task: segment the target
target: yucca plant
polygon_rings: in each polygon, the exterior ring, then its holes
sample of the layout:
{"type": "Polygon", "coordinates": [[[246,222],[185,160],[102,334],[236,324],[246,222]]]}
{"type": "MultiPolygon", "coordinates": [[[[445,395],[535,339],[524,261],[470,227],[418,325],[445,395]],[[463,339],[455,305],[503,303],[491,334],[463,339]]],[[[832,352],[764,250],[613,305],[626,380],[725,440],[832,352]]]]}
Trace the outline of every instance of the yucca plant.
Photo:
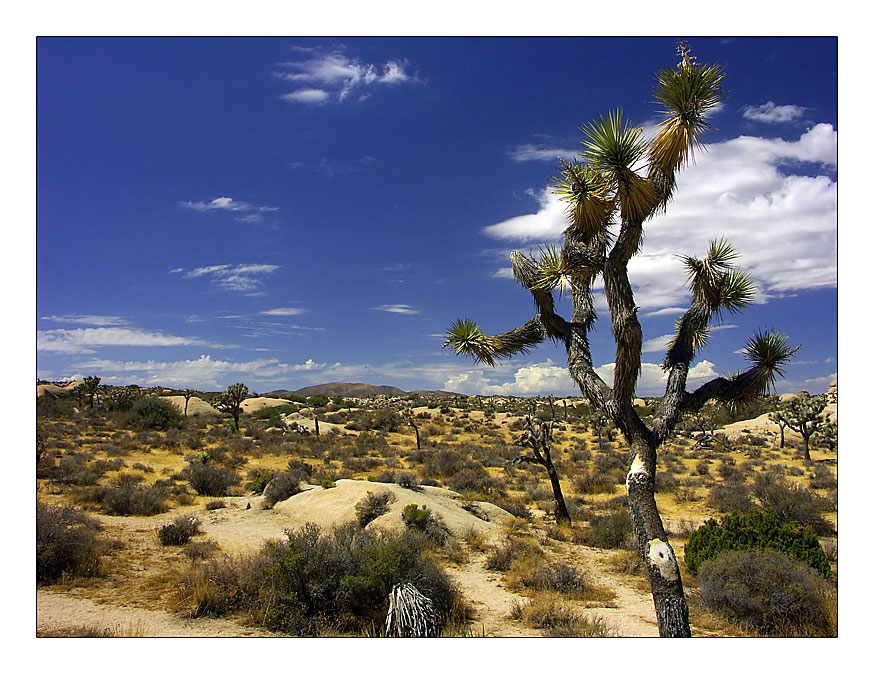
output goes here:
{"type": "Polygon", "coordinates": [[[723,70],[717,65],[699,65],[683,43],[677,48],[682,60],[675,67],[657,71],[654,97],[663,117],[656,135],[651,141],[617,109],[583,126],[583,151],[579,159],[559,162],[559,175],[552,180],[552,188],[567,205],[568,224],[561,247],[545,245],[537,256],[514,252],[510,255],[514,278],[531,293],[537,314],[518,328],[493,336],[486,335],[477,323],[467,318],[451,326],[445,344],[459,354],[490,365],[534,347],[548,338],[565,345],[569,372],[594,411],[604,414],[626,438],[630,448],[627,499],[641,557],[648,571],[661,636],[690,636],[690,627],[679,567],[654,501],[658,449],[670,436],[683,413],[695,414],[711,400],[735,406],[765,393],[797,350],[782,333],[759,331],[743,350],[750,367],[741,373],[713,379],[689,393],[685,386],[695,352],[706,345],[712,323],[722,319],[723,312],[736,313],[753,301],[755,289],[750,275],[736,265],[738,255],[726,240],[714,239],[703,257],[681,256],[691,294],[690,307],[679,317],[662,366],[667,374],[665,393],[646,423],[633,406],[636,382],[641,370],[642,332],[628,270],[629,260],[641,250],[645,222],[668,204],[676,185],[676,174],[692,157],[710,127],[709,116],[723,100],[723,70]],[[604,381],[593,365],[588,336],[596,321],[592,284],[602,279],[617,350],[612,384],[604,381]],[[556,312],[555,291],[570,294],[573,311],[570,321],[556,312]]]}

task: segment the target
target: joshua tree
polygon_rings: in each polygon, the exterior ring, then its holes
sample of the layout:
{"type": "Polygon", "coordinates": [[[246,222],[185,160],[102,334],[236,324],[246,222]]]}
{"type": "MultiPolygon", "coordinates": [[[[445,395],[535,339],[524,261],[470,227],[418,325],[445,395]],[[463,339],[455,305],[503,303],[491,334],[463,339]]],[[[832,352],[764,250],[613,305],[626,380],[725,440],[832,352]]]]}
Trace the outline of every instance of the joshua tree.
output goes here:
{"type": "Polygon", "coordinates": [[[657,71],[654,95],[664,117],[653,140],[641,139],[642,128],[631,125],[619,110],[582,127],[584,149],[581,161],[560,162],[560,174],[552,185],[568,206],[569,222],[561,249],[545,246],[538,256],[511,253],[514,278],[532,294],[537,314],[520,327],[489,337],[471,319],[458,320],[449,330],[445,346],[489,365],[528,350],[548,338],[565,346],[570,376],[595,410],[602,410],[624,436],[630,446],[627,497],[639,551],[648,571],[660,636],[690,636],[689,618],[679,567],[662,522],[654,498],[658,448],[666,441],[683,413],[694,413],[711,399],[725,403],[747,401],[765,393],[795,350],[781,333],[757,331],[742,351],[750,366],[745,372],[715,378],[689,393],[686,389],[688,372],[696,351],[705,345],[712,320],[721,320],[723,311],[737,312],[751,302],[755,289],[749,276],[732,264],[736,256],[728,242],[713,241],[704,259],[683,255],[692,297],[690,308],[679,317],[662,366],[668,376],[664,394],[647,425],[633,408],[636,382],[641,369],[642,335],[635,299],[627,271],[630,259],[642,249],[645,221],[667,207],[675,187],[675,174],[690,158],[709,126],[708,115],[722,100],[723,68],[695,63],[686,45],[680,44],[678,66],[657,71]],[[603,281],[616,349],[612,386],[602,379],[594,367],[587,335],[597,321],[592,288],[599,276],[603,281]],[[573,308],[570,321],[556,313],[554,291],[569,292],[573,308]]]}
{"type": "Polygon", "coordinates": [[[226,391],[222,393],[216,405],[222,412],[228,412],[232,415],[234,424],[234,429],[239,432],[239,419],[241,411],[241,405],[246,398],[249,392],[248,387],[242,383],[238,383],[230,385],[226,391]]]}
{"type": "Polygon", "coordinates": [[[523,434],[517,441],[518,445],[531,447],[533,451],[532,456],[521,456],[512,460],[511,464],[525,463],[541,465],[545,468],[550,479],[556,505],[555,517],[558,524],[571,525],[571,519],[564,499],[558,474],[552,461],[551,452],[553,439],[552,435],[555,418],[555,412],[552,399],[548,403],[552,414],[550,420],[540,420],[536,427],[535,418],[535,407],[533,403],[531,413],[526,416],[525,429],[523,434]]]}
{"type": "Polygon", "coordinates": [[[779,447],[784,449],[785,443],[785,430],[789,424],[786,415],[786,411],[782,408],[780,403],[778,403],[776,409],[769,414],[769,420],[779,426],[780,436],[780,442],[779,447]]]}
{"type": "Polygon", "coordinates": [[[421,441],[419,428],[415,421],[415,418],[412,409],[408,408],[404,410],[404,421],[414,430],[416,439],[416,444],[417,450],[421,450],[421,441]]]}
{"type": "Polygon", "coordinates": [[[183,394],[185,401],[184,412],[184,416],[187,416],[187,411],[190,400],[195,393],[198,393],[193,389],[184,389],[183,394]]]}
{"type": "Polygon", "coordinates": [[[95,396],[98,395],[101,378],[94,376],[84,377],[83,382],[85,389],[89,396],[90,409],[93,409],[95,396]]]}
{"type": "Polygon", "coordinates": [[[811,463],[810,450],[809,446],[811,437],[818,433],[823,426],[827,424],[827,420],[822,414],[827,404],[827,399],[826,395],[812,396],[805,394],[801,394],[780,404],[777,413],[782,416],[787,427],[800,434],[803,440],[803,453],[805,462],[811,463]]]}

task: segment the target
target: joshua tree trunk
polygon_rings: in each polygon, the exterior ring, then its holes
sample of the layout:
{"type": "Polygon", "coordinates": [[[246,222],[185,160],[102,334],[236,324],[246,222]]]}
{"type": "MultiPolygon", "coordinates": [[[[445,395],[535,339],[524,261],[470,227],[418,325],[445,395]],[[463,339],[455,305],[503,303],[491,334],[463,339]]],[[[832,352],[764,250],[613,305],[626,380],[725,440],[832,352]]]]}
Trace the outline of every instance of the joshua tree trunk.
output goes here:
{"type": "MultiPolygon", "coordinates": [[[[542,421],[536,430],[532,415],[526,417],[526,432],[518,439],[517,444],[530,446],[533,451],[533,456],[522,456],[515,459],[511,463],[522,463],[539,464],[545,468],[550,480],[556,505],[555,516],[557,523],[564,525],[570,525],[572,521],[565,502],[557,472],[551,457],[553,420],[542,421]]],[[[552,400],[550,406],[553,411],[552,400]]]]}
{"type": "Polygon", "coordinates": [[[626,480],[627,497],[632,524],[641,558],[646,561],[660,637],[691,637],[688,608],[684,595],[678,563],[663,526],[654,497],[655,488],[656,448],[652,441],[642,440],[633,443],[632,464],[626,480]]]}

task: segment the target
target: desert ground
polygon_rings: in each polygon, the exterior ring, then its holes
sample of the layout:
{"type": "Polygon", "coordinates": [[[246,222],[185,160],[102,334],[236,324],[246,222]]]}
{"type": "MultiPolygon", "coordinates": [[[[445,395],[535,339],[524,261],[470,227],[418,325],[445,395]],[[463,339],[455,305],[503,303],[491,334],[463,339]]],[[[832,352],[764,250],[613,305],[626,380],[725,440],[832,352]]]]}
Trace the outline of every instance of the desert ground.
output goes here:
{"type": "MultiPolygon", "coordinates": [[[[181,579],[211,558],[254,555],[267,543],[314,522],[325,531],[357,520],[357,506],[372,493],[386,494],[387,510],[364,525],[369,530],[403,531],[405,505],[425,506],[442,530],[441,545],[429,545],[428,554],[448,575],[465,604],[465,622],[449,635],[479,637],[532,637],[550,635],[658,636],[648,580],[622,522],[626,450],[621,434],[582,413],[579,399],[554,402],[554,457],[573,524],[559,527],[553,515],[555,504],[546,473],[541,466],[512,462],[526,450],[515,444],[530,401],[481,398],[338,401],[324,405],[261,397],[246,399],[238,431],[200,396],[191,397],[182,426],[162,429],[136,427],[129,414],[80,402],[59,384],[38,387],[38,423],[42,449],[37,468],[37,502],[47,505],[72,507],[99,523],[100,569],[88,575],[66,574],[37,586],[37,636],[271,636],[285,633],[258,624],[251,613],[232,609],[218,615],[197,613],[181,579]],[[122,514],[107,505],[109,492],[119,486],[164,486],[155,514],[122,514]],[[200,494],[185,471],[199,462],[226,468],[239,479],[216,494],[200,494]],[[307,471],[297,493],[270,504],[269,478],[294,467],[307,471]],[[542,588],[530,581],[538,570],[562,567],[580,582],[573,593],[542,588]],[[198,528],[186,546],[162,544],[157,532],[182,515],[197,520],[198,528]],[[573,619],[573,630],[538,618],[536,609],[544,606],[573,619]],[[527,551],[506,565],[497,562],[501,550],[527,551]]],[[[819,500],[819,537],[837,578],[837,451],[813,444],[811,464],[802,461],[799,435],[785,430],[784,447],[779,447],[778,427],[764,413],[714,429],[713,441],[700,443],[693,424],[661,449],[656,499],[682,569],[694,636],[758,635],[702,605],[697,579],[683,567],[684,547],[694,529],[747,503],[758,505],[756,476],[772,475],[819,500]],[[730,496],[719,488],[726,483],[737,488],[730,496]]],[[[161,395],[181,412],[186,404],[183,395],[161,395]]],[[[349,634],[322,630],[319,635],[349,634]]],[[[834,403],[827,414],[838,416],[834,403]]]]}

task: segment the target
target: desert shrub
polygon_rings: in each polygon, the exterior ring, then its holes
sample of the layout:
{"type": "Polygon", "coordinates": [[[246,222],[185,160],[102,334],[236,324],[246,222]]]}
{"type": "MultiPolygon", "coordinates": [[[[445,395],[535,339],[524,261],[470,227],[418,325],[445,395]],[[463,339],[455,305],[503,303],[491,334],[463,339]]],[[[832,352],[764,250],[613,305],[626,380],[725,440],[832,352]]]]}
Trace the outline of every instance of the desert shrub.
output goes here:
{"type": "Polygon", "coordinates": [[[732,620],[747,629],[769,634],[786,635],[835,636],[834,590],[811,567],[780,551],[772,549],[726,551],[702,564],[699,576],[703,604],[707,607],[725,614],[732,620]]]}
{"type": "Polygon", "coordinates": [[[368,524],[380,516],[388,512],[388,504],[395,500],[393,494],[387,491],[376,493],[368,491],[366,496],[360,500],[355,505],[355,509],[359,525],[363,528],[368,524]]]}
{"type": "Polygon", "coordinates": [[[589,527],[583,531],[584,544],[599,548],[630,548],[633,532],[631,518],[627,509],[617,508],[606,514],[597,514],[589,517],[589,527]]]}
{"type": "Polygon", "coordinates": [[[301,491],[301,477],[299,473],[286,471],[278,473],[273,478],[265,487],[263,492],[264,498],[264,504],[271,507],[277,503],[297,494],[301,491]]]}
{"type": "Polygon", "coordinates": [[[254,468],[249,470],[247,476],[247,480],[243,487],[255,494],[262,494],[267,485],[277,474],[277,472],[264,468],[254,468]]]}
{"type": "Polygon", "coordinates": [[[669,470],[657,471],[655,482],[655,488],[656,492],[673,492],[679,485],[679,481],[673,472],[669,470]]]}
{"type": "Polygon", "coordinates": [[[810,487],[813,489],[836,490],[838,486],[837,481],[827,466],[822,464],[817,464],[814,468],[814,472],[810,481],[810,487]]]}
{"type": "Polygon", "coordinates": [[[98,521],[70,507],[51,506],[38,501],[36,519],[36,566],[38,583],[50,582],[59,578],[66,573],[82,576],[94,576],[100,572],[100,559],[97,536],[99,525],[98,521]]]}
{"type": "Polygon", "coordinates": [[[131,428],[140,430],[151,429],[160,429],[164,430],[174,427],[181,427],[184,423],[185,419],[175,406],[170,401],[157,397],[144,397],[137,400],[132,406],[127,418],[127,423],[131,428]]]}
{"type": "Polygon", "coordinates": [[[423,470],[424,474],[429,477],[446,478],[451,476],[462,470],[465,465],[465,457],[460,453],[453,449],[444,447],[432,451],[425,455],[423,470]]]}
{"type": "Polygon", "coordinates": [[[718,473],[723,480],[727,482],[741,482],[744,478],[741,471],[733,464],[735,463],[728,460],[724,460],[717,469],[718,473]]]}
{"type": "Polygon", "coordinates": [[[542,565],[535,568],[532,572],[521,579],[522,583],[529,588],[540,591],[554,591],[566,596],[581,596],[589,590],[589,585],[586,580],[584,574],[577,569],[561,561],[557,566],[542,565]]]}
{"type": "Polygon", "coordinates": [[[446,574],[424,553],[426,540],[419,532],[407,530],[397,533],[363,530],[353,523],[323,533],[318,526],[311,524],[299,530],[287,531],[287,541],[266,543],[256,555],[235,558],[224,556],[207,560],[195,566],[182,578],[181,591],[184,600],[193,605],[194,615],[222,614],[235,610],[248,610],[257,623],[267,628],[295,635],[317,635],[324,630],[358,634],[374,625],[382,626],[387,611],[389,593],[396,584],[411,583],[432,601],[442,622],[451,621],[461,604],[458,592],[446,574]]]}
{"type": "Polygon", "coordinates": [[[412,490],[417,491],[421,490],[421,484],[416,474],[409,471],[402,471],[394,475],[394,482],[401,487],[412,490]]]}
{"type": "Polygon", "coordinates": [[[448,531],[440,516],[429,511],[425,504],[421,508],[416,504],[408,504],[403,508],[402,515],[402,519],[407,527],[421,531],[433,541],[439,544],[445,543],[448,536],[448,531]]]}
{"type": "Polygon", "coordinates": [[[744,511],[753,507],[749,489],[742,483],[735,481],[731,481],[726,483],[720,483],[713,486],[708,493],[707,502],[709,506],[719,511],[726,513],[730,513],[734,511],[744,511]]]}
{"type": "Polygon", "coordinates": [[[611,494],[616,490],[616,486],[622,479],[619,472],[615,471],[607,473],[600,473],[597,471],[584,471],[576,475],[572,482],[572,487],[577,493],[584,494],[600,494],[604,493],[611,494]]]}
{"type": "Polygon", "coordinates": [[[200,560],[206,560],[216,555],[220,550],[219,544],[213,540],[193,540],[185,543],[182,548],[184,555],[193,561],[200,560]]]}
{"type": "Polygon", "coordinates": [[[193,516],[179,515],[172,522],[164,524],[158,527],[157,532],[158,540],[162,546],[180,546],[188,542],[191,537],[200,532],[200,521],[193,516]]]}
{"type": "Polygon", "coordinates": [[[540,555],[540,549],[536,543],[520,538],[513,537],[506,539],[502,544],[491,546],[488,550],[485,563],[486,569],[492,570],[505,571],[509,570],[514,562],[525,557],[530,556],[540,555]]]}
{"type": "Polygon", "coordinates": [[[503,509],[515,517],[528,520],[532,517],[532,513],[523,498],[517,496],[507,497],[498,495],[491,498],[491,503],[503,509]]]}
{"type": "Polygon", "coordinates": [[[795,523],[783,523],[773,511],[753,509],[743,513],[737,512],[723,518],[719,524],[711,518],[693,533],[685,547],[685,559],[687,567],[691,574],[696,575],[704,562],[728,550],[741,550],[765,548],[780,550],[806,563],[825,576],[829,576],[831,571],[829,562],[816,536],[810,529],[795,523]]]}
{"type": "Polygon", "coordinates": [[[122,478],[105,487],[98,488],[95,496],[97,501],[107,514],[125,516],[131,515],[144,516],[154,515],[166,511],[167,507],[165,502],[169,491],[161,485],[148,485],[133,483],[122,478]]]}
{"type": "Polygon", "coordinates": [[[531,627],[543,629],[548,637],[609,637],[615,635],[616,631],[612,629],[599,617],[591,620],[583,616],[563,601],[557,595],[549,593],[541,593],[532,600],[525,604],[514,601],[509,618],[520,621],[531,627]]]}
{"type": "Polygon", "coordinates": [[[195,460],[189,463],[187,467],[182,471],[182,478],[188,481],[197,494],[209,496],[227,496],[231,488],[241,482],[240,476],[235,470],[206,461],[195,460]]]}
{"type": "Polygon", "coordinates": [[[222,500],[211,500],[205,504],[205,509],[209,511],[221,509],[226,508],[226,503],[222,500]]]}
{"type": "Polygon", "coordinates": [[[775,479],[771,474],[759,474],[756,479],[754,485],[754,492],[764,507],[773,510],[784,523],[796,522],[810,527],[818,535],[829,535],[835,532],[833,526],[823,518],[823,513],[832,507],[828,500],[805,488],[789,485],[781,479],[775,479]]]}
{"type": "Polygon", "coordinates": [[[710,461],[706,459],[701,459],[696,465],[694,470],[696,474],[702,476],[708,475],[710,471],[710,461]]]}
{"type": "Polygon", "coordinates": [[[503,481],[497,477],[490,475],[486,469],[477,463],[469,462],[466,466],[447,479],[448,484],[452,489],[461,493],[477,493],[481,494],[500,493],[504,487],[503,481]]]}
{"type": "MultiPolygon", "coordinates": [[[[55,482],[66,485],[75,485],[80,486],[95,485],[104,474],[109,470],[111,465],[102,460],[93,460],[93,456],[82,453],[71,453],[58,461],[56,466],[47,468],[42,472],[43,476],[48,477],[55,482]]],[[[43,458],[44,465],[47,458],[43,458]]]]}

